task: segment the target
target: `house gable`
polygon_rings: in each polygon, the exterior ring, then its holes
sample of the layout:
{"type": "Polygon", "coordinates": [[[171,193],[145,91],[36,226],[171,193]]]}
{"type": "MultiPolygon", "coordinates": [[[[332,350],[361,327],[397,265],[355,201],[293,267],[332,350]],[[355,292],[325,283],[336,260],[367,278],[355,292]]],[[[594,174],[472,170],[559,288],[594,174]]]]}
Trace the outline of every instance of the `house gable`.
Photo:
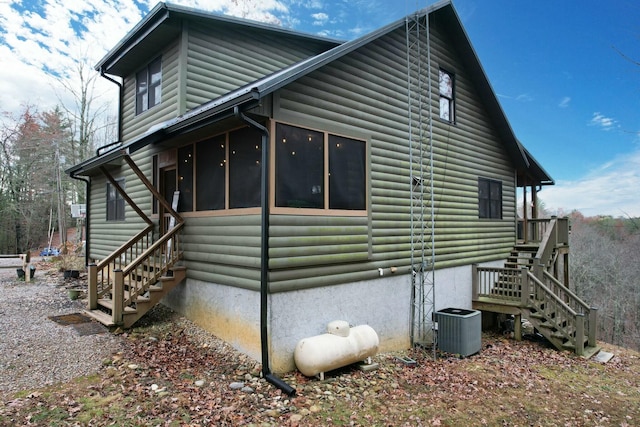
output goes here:
{"type": "Polygon", "coordinates": [[[141,135],[154,125],[178,116],[206,102],[299,61],[336,46],[340,42],[286,30],[277,27],[205,13],[189,8],[161,3],[127,35],[124,40],[96,65],[96,69],[102,73],[122,77],[123,83],[121,106],[122,126],[123,132],[121,138],[125,143],[141,135]],[[136,113],[136,74],[156,58],[161,58],[162,65],[161,102],[156,106],[142,113],[136,113]]]}

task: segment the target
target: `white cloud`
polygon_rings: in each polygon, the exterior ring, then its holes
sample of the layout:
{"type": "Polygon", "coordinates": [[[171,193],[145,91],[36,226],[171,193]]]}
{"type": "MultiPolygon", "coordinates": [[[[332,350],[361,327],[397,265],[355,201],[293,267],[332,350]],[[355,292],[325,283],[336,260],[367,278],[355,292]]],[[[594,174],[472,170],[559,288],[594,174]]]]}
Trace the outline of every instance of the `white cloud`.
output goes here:
{"type": "Polygon", "coordinates": [[[564,97],[560,102],[558,106],[561,108],[565,108],[569,107],[569,106],[571,99],[571,98],[567,96],[568,97],[564,97]]]}
{"type": "Polygon", "coordinates": [[[315,13],[311,15],[314,20],[313,25],[318,26],[325,25],[329,19],[329,15],[325,13],[315,13]]]}
{"type": "MultiPolygon", "coordinates": [[[[44,2],[24,2],[20,0],[0,0],[0,56],[2,63],[0,70],[0,111],[14,114],[21,113],[21,105],[32,104],[42,112],[60,104],[60,96],[67,107],[72,108],[71,99],[57,79],[64,81],[67,86],[74,87],[78,84],[78,62],[84,63],[86,68],[92,70],[94,65],[130,31],[143,17],[145,13],[157,4],[157,0],[98,0],[91,2],[84,0],[48,0],[44,2]]],[[[276,24],[280,24],[289,12],[284,0],[241,1],[229,0],[173,0],[173,4],[276,24]]],[[[103,79],[98,79],[96,90],[98,98],[104,93],[113,98],[117,97],[117,92],[112,84],[103,79]]]]}
{"type": "Polygon", "coordinates": [[[611,215],[615,217],[629,215],[640,218],[640,200],[638,196],[638,188],[640,188],[640,150],[631,153],[619,156],[605,163],[582,178],[571,181],[558,181],[555,186],[545,187],[538,196],[544,201],[545,206],[551,213],[566,212],[578,210],[586,216],[611,215]]]}
{"type": "Polygon", "coordinates": [[[597,126],[605,130],[610,130],[614,128],[617,123],[617,121],[612,118],[605,116],[599,112],[594,112],[589,124],[593,126],[597,126]]]}
{"type": "Polygon", "coordinates": [[[534,98],[530,95],[528,93],[524,93],[517,96],[516,99],[518,101],[524,102],[528,102],[533,101],[534,98]]]}

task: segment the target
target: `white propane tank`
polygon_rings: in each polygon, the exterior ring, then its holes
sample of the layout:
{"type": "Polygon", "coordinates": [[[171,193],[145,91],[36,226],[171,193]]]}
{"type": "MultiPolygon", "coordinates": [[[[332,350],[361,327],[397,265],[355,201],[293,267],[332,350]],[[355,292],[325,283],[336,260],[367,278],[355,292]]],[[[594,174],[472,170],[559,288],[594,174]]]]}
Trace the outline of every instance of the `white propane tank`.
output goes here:
{"type": "Polygon", "coordinates": [[[361,361],[373,356],[378,352],[379,340],[377,333],[369,325],[362,325],[349,328],[348,322],[342,321],[333,321],[328,324],[328,333],[303,339],[298,342],[294,352],[294,360],[299,371],[306,376],[313,376],[361,361]]]}

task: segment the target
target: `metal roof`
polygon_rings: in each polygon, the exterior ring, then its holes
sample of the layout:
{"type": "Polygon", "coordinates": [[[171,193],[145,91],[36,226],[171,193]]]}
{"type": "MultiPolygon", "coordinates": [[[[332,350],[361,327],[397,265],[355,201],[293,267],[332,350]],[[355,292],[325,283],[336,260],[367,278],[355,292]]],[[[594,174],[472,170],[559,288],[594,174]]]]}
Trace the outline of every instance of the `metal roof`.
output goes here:
{"type": "Polygon", "coordinates": [[[343,41],[291,30],[281,27],[260,22],[226,16],[193,8],[161,2],[156,5],[138,24],[125,35],[123,39],[96,64],[95,69],[104,73],[122,77],[133,70],[140,64],[142,58],[157,54],[157,47],[162,46],[178,38],[182,30],[182,21],[185,19],[206,21],[209,25],[241,27],[257,31],[266,31],[272,33],[278,33],[285,37],[290,37],[317,42],[326,43],[329,48],[343,42],[343,41]]]}

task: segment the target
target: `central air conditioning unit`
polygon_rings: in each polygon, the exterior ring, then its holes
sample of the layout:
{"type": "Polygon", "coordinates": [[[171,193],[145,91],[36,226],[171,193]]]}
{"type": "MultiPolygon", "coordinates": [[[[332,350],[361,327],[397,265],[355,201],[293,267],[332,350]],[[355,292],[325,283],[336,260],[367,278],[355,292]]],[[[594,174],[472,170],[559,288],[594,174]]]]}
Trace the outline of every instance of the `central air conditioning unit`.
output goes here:
{"type": "Polygon", "coordinates": [[[448,308],[435,312],[436,317],[438,336],[438,347],[441,351],[453,354],[458,354],[464,357],[477,353],[481,350],[481,332],[482,324],[480,311],[454,308],[448,308]]]}

